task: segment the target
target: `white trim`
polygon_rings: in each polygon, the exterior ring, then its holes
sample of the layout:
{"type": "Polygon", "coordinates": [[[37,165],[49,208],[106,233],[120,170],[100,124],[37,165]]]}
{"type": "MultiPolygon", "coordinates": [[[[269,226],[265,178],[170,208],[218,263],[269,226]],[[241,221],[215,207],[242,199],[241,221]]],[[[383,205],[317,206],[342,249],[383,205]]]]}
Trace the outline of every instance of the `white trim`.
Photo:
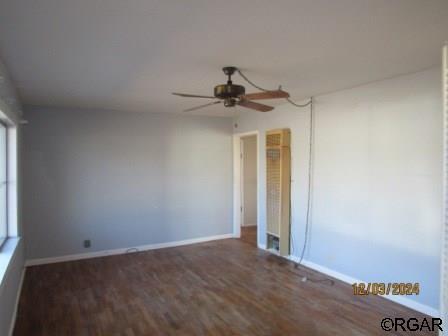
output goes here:
{"type": "MultiPolygon", "coordinates": [[[[381,297],[388,299],[394,302],[402,305],[417,311],[428,315],[434,317],[439,317],[439,311],[436,309],[427,305],[419,303],[406,297],[398,295],[386,295],[381,297]]],[[[302,260],[301,266],[302,265],[314,270],[332,277],[342,281],[349,284],[366,282],[336,271],[326,267],[307,260],[302,260]]],[[[299,262],[300,258],[295,256],[290,255],[286,258],[297,263],[299,262]]]]}
{"type": "Polygon", "coordinates": [[[17,257],[18,248],[21,243],[22,245],[21,238],[9,237],[11,238],[7,238],[1,249],[0,254],[0,295],[3,291],[5,285],[7,281],[8,273],[11,267],[14,263],[17,257]]]}
{"type": "Polygon", "coordinates": [[[258,248],[264,250],[268,250],[266,248],[266,244],[258,244],[258,248]]]}
{"type": "Polygon", "coordinates": [[[8,335],[11,336],[13,335],[14,327],[15,327],[18,309],[20,298],[24,280],[26,269],[27,268],[22,268],[22,271],[18,289],[17,291],[16,298],[14,306],[13,314],[11,319],[9,331],[8,335]]]}
{"type": "MultiPolygon", "coordinates": [[[[428,305],[422,304],[410,299],[403,296],[395,295],[386,295],[382,297],[409,308],[428,315],[434,317],[440,317],[440,311],[428,305]]],[[[349,284],[366,282],[347,275],[310,261],[306,260],[302,260],[301,266],[302,265],[309,268],[344,282],[349,284]]],[[[288,255],[290,256],[283,257],[294,262],[298,263],[300,259],[299,257],[292,255],[288,255]]],[[[265,250],[269,252],[264,245],[259,244],[258,248],[265,250]]]]}
{"type": "Polygon", "coordinates": [[[245,156],[244,147],[244,143],[242,138],[240,136],[240,198],[241,202],[240,221],[240,226],[243,226],[245,217],[244,197],[244,154],[245,156]]]}
{"type": "MultiPolygon", "coordinates": [[[[2,295],[6,289],[7,284],[11,281],[11,272],[14,272],[13,268],[17,266],[15,264],[18,257],[18,253],[24,252],[18,250],[19,248],[23,248],[23,243],[20,238],[8,238],[2,248],[0,255],[0,295],[2,295]]],[[[19,281],[19,286],[17,290],[15,303],[13,309],[11,318],[9,322],[9,330],[8,335],[11,335],[12,330],[14,326],[17,312],[18,302],[20,295],[23,282],[24,270],[24,266],[20,264],[21,272],[22,270],[21,277],[19,281]]]]}
{"type": "Polygon", "coordinates": [[[7,155],[7,162],[8,166],[7,175],[8,173],[7,180],[7,207],[8,229],[8,237],[19,237],[18,222],[17,216],[18,214],[18,196],[17,189],[18,191],[17,180],[17,127],[9,125],[7,128],[7,142],[8,146],[7,155]]]}
{"type": "Polygon", "coordinates": [[[17,206],[18,191],[17,182],[17,125],[6,113],[0,110],[0,120],[5,124],[6,132],[6,141],[7,145],[6,158],[7,168],[6,172],[7,194],[7,209],[6,207],[7,215],[7,236],[13,238],[19,237],[17,214],[18,211],[17,206]]]}
{"type": "Polygon", "coordinates": [[[94,252],[53,257],[27,260],[25,263],[25,267],[47,264],[70,261],[100,257],[123,254],[125,254],[131,249],[138,249],[139,252],[143,251],[188,245],[216,240],[227,239],[235,237],[233,234],[225,234],[219,235],[196,238],[185,240],[162,243],[153,244],[129,247],[109,250],[105,250],[94,252]]]}
{"type": "Polygon", "coordinates": [[[250,227],[257,226],[257,224],[243,224],[245,225],[241,225],[241,227],[250,227]]]}
{"type": "MultiPolygon", "coordinates": [[[[241,138],[247,136],[256,135],[257,140],[257,199],[259,194],[259,186],[260,156],[260,142],[259,131],[249,131],[251,132],[237,133],[233,134],[233,233],[235,238],[240,238],[241,234],[241,211],[240,211],[242,202],[241,197],[241,159],[240,154],[241,138]]],[[[260,217],[260,203],[258,199],[257,200],[257,240],[260,236],[260,227],[259,223],[260,217]]]]}

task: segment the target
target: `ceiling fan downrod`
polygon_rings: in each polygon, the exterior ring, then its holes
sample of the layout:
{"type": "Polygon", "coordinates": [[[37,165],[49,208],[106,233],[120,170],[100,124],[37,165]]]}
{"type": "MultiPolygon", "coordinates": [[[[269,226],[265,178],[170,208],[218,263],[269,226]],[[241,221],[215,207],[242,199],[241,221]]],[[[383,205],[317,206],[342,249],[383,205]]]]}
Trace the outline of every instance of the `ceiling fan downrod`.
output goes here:
{"type": "Polygon", "coordinates": [[[231,77],[237,70],[237,68],[233,66],[225,66],[227,67],[223,67],[223,70],[224,74],[228,76],[228,80],[227,83],[228,85],[232,85],[232,82],[231,77]]]}

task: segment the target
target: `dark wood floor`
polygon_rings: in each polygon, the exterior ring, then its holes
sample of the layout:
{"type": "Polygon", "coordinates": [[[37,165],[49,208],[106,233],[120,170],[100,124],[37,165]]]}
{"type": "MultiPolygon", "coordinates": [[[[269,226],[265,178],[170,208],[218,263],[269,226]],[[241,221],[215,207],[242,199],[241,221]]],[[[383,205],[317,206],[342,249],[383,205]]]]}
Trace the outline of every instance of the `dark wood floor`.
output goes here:
{"type": "Polygon", "coordinates": [[[322,278],[321,274],[302,267],[296,269],[293,263],[267,253],[237,239],[229,239],[213,242],[144,252],[32,267],[27,269],[14,334],[18,336],[69,336],[86,335],[92,336],[181,335],[344,335],[392,335],[380,331],[380,320],[385,317],[424,317],[420,314],[378,297],[353,297],[351,286],[338,281],[332,286],[327,283],[301,282],[300,275],[305,274],[313,278],[322,278]]]}
{"type": "Polygon", "coordinates": [[[241,227],[241,240],[250,244],[255,247],[257,247],[257,226],[247,226],[245,227],[241,227]]]}

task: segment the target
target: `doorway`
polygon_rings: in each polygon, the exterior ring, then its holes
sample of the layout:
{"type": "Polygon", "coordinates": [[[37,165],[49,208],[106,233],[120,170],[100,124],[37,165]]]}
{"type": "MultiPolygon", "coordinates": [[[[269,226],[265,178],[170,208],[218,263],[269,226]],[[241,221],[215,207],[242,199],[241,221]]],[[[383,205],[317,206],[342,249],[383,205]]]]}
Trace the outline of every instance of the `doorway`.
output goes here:
{"type": "Polygon", "coordinates": [[[257,233],[258,213],[257,209],[258,201],[257,189],[258,183],[258,171],[257,167],[258,161],[258,136],[255,134],[240,136],[240,198],[241,202],[240,209],[240,224],[241,239],[246,242],[256,247],[257,245],[257,233]]]}

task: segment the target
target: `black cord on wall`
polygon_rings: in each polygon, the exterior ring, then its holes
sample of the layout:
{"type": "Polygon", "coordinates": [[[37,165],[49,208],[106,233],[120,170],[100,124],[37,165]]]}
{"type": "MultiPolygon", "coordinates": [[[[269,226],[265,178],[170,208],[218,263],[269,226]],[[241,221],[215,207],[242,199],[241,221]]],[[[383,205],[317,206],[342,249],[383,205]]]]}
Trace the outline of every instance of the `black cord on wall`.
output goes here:
{"type": "MultiPolygon", "coordinates": [[[[304,242],[302,248],[300,255],[299,261],[295,263],[296,270],[302,264],[308,243],[309,231],[311,218],[312,206],[312,192],[313,188],[312,183],[313,179],[314,147],[314,100],[311,96],[310,103],[310,119],[309,138],[309,142],[308,175],[307,198],[307,206],[305,226],[304,242]]],[[[302,281],[319,282],[328,282],[332,285],[334,285],[334,281],[329,278],[315,279],[302,276],[302,281]]],[[[290,223],[292,223],[291,200],[290,196],[290,223]]],[[[293,246],[294,251],[294,242],[293,235],[291,235],[291,239],[293,246]]],[[[290,185],[290,191],[291,189],[291,183],[290,185]]]]}
{"type": "Polygon", "coordinates": [[[307,203],[306,220],[304,241],[298,264],[302,263],[306,249],[308,241],[310,217],[311,216],[312,200],[312,188],[314,155],[314,117],[313,98],[311,98],[310,111],[310,119],[309,142],[309,149],[308,172],[308,180],[307,203]]]}
{"type": "MultiPolygon", "coordinates": [[[[304,241],[298,262],[293,266],[297,269],[302,264],[308,243],[309,231],[311,218],[312,204],[312,192],[313,188],[312,183],[313,179],[314,147],[314,100],[312,96],[311,98],[306,104],[298,104],[288,98],[285,99],[292,105],[300,108],[310,106],[310,118],[309,141],[308,179],[307,194],[307,206],[305,228],[304,241]]],[[[317,279],[309,278],[303,275],[295,273],[302,277],[302,281],[319,282],[328,282],[332,285],[334,285],[334,281],[329,278],[317,279]]],[[[241,70],[237,69],[237,71],[244,80],[255,88],[262,91],[271,91],[257,85],[244,75],[241,70]]],[[[293,252],[295,249],[294,238],[291,231],[291,224],[290,227],[290,242],[293,252]]],[[[290,223],[292,223],[292,204],[290,196],[289,209],[290,223]]],[[[291,195],[291,182],[289,191],[291,195]]]]}

